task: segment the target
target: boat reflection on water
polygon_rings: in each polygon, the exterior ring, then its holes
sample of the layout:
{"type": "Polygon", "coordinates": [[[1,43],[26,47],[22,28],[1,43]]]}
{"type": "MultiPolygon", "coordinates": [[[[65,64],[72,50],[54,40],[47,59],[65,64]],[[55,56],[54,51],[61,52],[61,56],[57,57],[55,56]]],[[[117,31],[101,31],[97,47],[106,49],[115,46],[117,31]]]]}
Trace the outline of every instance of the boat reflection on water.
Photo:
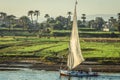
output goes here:
{"type": "Polygon", "coordinates": [[[100,73],[99,72],[100,76],[96,76],[95,78],[95,76],[91,77],[75,77],[65,76],[61,76],[59,80],[120,80],[120,73],[100,73]]]}
{"type": "Polygon", "coordinates": [[[70,76],[61,76],[60,75],[59,80],[72,80],[70,76]]]}

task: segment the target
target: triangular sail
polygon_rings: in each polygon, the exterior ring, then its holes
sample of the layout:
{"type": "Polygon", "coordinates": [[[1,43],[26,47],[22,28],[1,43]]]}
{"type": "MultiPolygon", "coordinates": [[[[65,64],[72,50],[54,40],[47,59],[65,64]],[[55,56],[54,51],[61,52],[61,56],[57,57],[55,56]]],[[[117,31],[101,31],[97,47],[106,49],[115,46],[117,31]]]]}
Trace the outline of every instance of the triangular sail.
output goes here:
{"type": "Polygon", "coordinates": [[[72,28],[71,39],[70,37],[69,51],[67,65],[70,70],[74,68],[80,64],[80,63],[84,61],[84,59],[81,53],[80,45],[79,40],[78,29],[77,24],[77,20],[76,7],[77,3],[76,1],[74,12],[73,23],[72,28]]]}

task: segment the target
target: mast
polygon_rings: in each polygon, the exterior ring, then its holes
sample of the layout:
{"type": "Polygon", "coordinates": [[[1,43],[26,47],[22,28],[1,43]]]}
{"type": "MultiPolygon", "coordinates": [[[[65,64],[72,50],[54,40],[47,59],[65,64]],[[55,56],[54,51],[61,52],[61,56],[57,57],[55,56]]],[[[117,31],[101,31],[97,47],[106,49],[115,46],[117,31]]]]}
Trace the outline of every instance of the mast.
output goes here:
{"type": "Polygon", "coordinates": [[[76,12],[77,0],[76,0],[75,5],[74,12],[73,23],[72,27],[72,31],[70,39],[69,50],[68,58],[67,65],[69,69],[70,70],[74,68],[80,64],[80,63],[84,61],[84,59],[81,53],[80,45],[79,40],[78,30],[77,21],[77,13],[76,12]]]}

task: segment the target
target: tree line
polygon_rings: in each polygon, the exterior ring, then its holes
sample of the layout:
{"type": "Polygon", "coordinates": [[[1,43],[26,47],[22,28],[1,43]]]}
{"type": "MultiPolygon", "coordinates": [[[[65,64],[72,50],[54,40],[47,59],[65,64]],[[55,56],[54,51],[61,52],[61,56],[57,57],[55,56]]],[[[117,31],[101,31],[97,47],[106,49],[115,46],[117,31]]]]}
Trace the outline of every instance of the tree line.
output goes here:
{"type": "MultiPolygon", "coordinates": [[[[21,30],[19,29],[24,30],[30,30],[28,31],[37,30],[39,32],[48,32],[48,33],[52,30],[70,30],[72,25],[71,17],[72,13],[71,11],[67,12],[68,17],[60,16],[62,15],[55,17],[57,18],[50,17],[50,15],[49,14],[45,14],[44,17],[45,19],[46,17],[46,21],[44,21],[40,23],[38,22],[40,14],[40,11],[38,10],[32,11],[34,10],[30,10],[29,12],[28,10],[27,16],[22,16],[18,18],[14,15],[6,15],[8,14],[4,12],[0,12],[0,28],[7,28],[9,30],[14,30],[16,29],[21,30]]],[[[78,27],[89,28],[94,28],[98,30],[102,30],[103,28],[107,28],[114,31],[115,30],[119,31],[120,33],[120,13],[116,14],[118,15],[118,19],[113,18],[115,17],[109,17],[111,18],[107,21],[106,21],[101,17],[96,17],[95,20],[86,20],[86,14],[82,14],[81,17],[82,15],[81,19],[83,20],[78,20],[78,27]]]]}

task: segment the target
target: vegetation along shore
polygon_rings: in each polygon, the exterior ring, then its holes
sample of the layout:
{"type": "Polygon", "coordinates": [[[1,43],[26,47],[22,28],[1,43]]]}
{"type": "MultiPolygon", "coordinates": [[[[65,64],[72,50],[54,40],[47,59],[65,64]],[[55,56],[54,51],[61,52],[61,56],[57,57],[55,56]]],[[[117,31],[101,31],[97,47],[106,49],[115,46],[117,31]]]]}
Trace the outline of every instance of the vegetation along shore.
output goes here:
{"type": "MultiPolygon", "coordinates": [[[[48,38],[44,37],[42,38],[34,37],[16,36],[17,37],[10,36],[0,37],[0,70],[11,70],[7,68],[12,68],[12,71],[15,68],[27,68],[36,69],[43,70],[41,69],[48,70],[56,70],[60,69],[60,65],[63,64],[64,67],[67,59],[66,53],[68,53],[68,47],[69,37],[54,37],[48,38]]],[[[120,39],[118,38],[82,38],[80,39],[83,56],[85,57],[86,61],[79,66],[78,69],[86,70],[86,72],[89,67],[93,68],[94,71],[103,72],[120,72],[120,67],[119,69],[120,63],[120,43],[119,45],[120,39]]]]}

